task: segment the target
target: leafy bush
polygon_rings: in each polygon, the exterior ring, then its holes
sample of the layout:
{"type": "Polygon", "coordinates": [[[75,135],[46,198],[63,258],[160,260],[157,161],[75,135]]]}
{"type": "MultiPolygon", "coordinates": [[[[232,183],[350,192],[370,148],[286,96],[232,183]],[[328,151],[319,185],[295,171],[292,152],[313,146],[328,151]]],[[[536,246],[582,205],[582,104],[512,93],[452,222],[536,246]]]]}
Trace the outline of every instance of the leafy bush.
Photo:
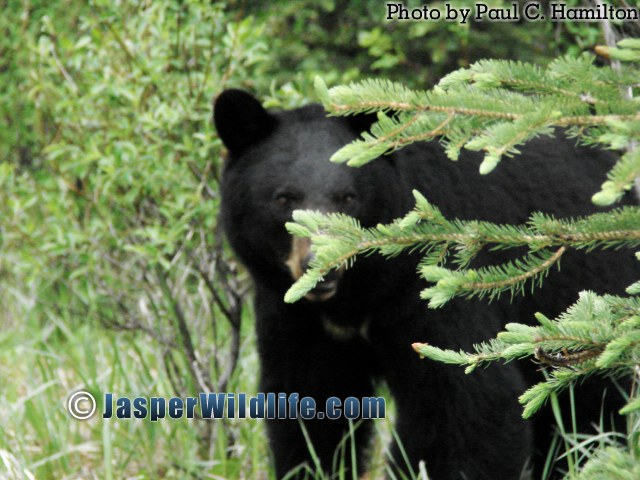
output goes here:
{"type": "Polygon", "coordinates": [[[97,395],[105,391],[167,395],[210,389],[253,391],[255,364],[245,278],[221,241],[217,225],[219,176],[223,152],[209,121],[211,98],[228,86],[247,88],[266,99],[266,106],[285,108],[298,106],[313,97],[313,80],[318,73],[329,83],[347,82],[378,72],[425,86],[449,71],[486,55],[545,61],[552,52],[598,29],[584,24],[571,34],[563,25],[475,25],[382,23],[383,7],[378,1],[351,2],[344,0],[281,2],[169,0],[120,2],[101,0],[86,2],[32,0],[28,2],[4,2],[0,25],[0,113],[4,128],[0,129],[0,348],[1,402],[9,407],[0,414],[0,459],[11,475],[44,478],[93,475],[111,479],[139,473],[154,478],[214,473],[225,477],[250,476],[266,469],[265,446],[255,424],[186,422],[149,424],[71,422],[60,404],[69,391],[82,385],[97,395]],[[534,39],[553,33],[546,44],[534,39]]]}

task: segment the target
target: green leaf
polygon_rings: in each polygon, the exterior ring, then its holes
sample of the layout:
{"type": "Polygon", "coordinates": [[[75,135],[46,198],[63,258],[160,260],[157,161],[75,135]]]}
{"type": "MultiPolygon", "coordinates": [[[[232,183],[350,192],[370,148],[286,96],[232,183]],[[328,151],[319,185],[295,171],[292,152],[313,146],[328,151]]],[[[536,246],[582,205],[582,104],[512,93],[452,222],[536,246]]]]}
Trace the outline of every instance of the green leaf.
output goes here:
{"type": "Polygon", "coordinates": [[[636,397],[631,400],[623,407],[618,411],[622,415],[630,415],[628,414],[634,413],[640,410],[640,397],[636,397]]]}

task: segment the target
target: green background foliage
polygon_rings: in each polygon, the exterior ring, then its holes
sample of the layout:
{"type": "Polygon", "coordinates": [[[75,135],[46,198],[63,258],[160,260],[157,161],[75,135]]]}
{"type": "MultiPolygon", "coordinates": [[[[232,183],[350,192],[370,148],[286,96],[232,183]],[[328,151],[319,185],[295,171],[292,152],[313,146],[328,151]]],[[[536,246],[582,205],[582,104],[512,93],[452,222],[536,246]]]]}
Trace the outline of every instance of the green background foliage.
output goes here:
{"type": "MultiPolygon", "coordinates": [[[[269,107],[290,108],[314,100],[313,79],[319,75],[330,85],[381,75],[417,87],[427,87],[452,70],[484,57],[511,58],[546,64],[556,53],[588,51],[600,36],[596,24],[490,23],[462,25],[440,22],[386,23],[382,2],[337,0],[285,2],[167,0],[118,2],[113,0],[3,1],[0,22],[0,374],[0,478],[126,478],[179,478],[218,475],[224,478],[268,477],[268,453],[260,421],[106,422],[96,418],[86,422],[72,421],[63,408],[68,393],[82,386],[97,395],[110,391],[122,395],[188,395],[205,389],[254,393],[257,370],[246,276],[222,243],[217,223],[222,147],[210,123],[211,100],[226,87],[241,87],[255,92],[269,107]]],[[[379,446],[372,473],[381,472],[379,446]]]]}

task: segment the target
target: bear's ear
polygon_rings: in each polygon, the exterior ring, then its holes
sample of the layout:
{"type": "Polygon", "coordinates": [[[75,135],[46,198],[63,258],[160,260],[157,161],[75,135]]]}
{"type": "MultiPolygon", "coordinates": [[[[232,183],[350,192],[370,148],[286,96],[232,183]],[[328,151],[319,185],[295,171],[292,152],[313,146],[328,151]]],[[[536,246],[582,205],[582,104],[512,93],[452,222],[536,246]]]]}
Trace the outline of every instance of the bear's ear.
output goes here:
{"type": "Polygon", "coordinates": [[[213,117],[215,126],[220,137],[224,144],[231,152],[238,153],[270,134],[276,124],[276,119],[265,110],[257,99],[245,91],[234,89],[230,89],[222,92],[214,102],[214,112],[213,117]]]}

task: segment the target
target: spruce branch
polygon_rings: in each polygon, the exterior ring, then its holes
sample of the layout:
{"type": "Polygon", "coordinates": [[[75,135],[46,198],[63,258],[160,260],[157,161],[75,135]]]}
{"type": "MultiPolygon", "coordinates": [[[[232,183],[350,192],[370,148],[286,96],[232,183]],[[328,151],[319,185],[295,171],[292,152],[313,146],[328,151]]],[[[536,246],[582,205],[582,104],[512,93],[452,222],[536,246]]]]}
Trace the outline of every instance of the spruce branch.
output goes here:
{"type": "Polygon", "coordinates": [[[640,247],[640,208],[627,206],[612,211],[574,219],[561,219],[535,212],[525,225],[502,225],[489,222],[449,220],[419,192],[413,191],[416,202],[414,210],[390,224],[363,229],[357,221],[343,214],[323,214],[318,212],[296,211],[287,227],[291,234],[310,238],[315,257],[309,268],[287,293],[285,300],[291,303],[301,298],[319,282],[329,271],[351,265],[357,256],[377,252],[389,258],[408,250],[419,250],[427,253],[421,263],[420,273],[427,280],[436,284],[422,292],[422,297],[430,300],[430,306],[434,308],[441,306],[455,296],[487,296],[492,300],[508,290],[512,295],[522,291],[529,280],[532,287],[539,285],[544,276],[560,259],[567,249],[586,250],[627,247],[631,248],[640,247]],[[462,267],[468,266],[481,250],[512,249],[526,246],[530,253],[512,262],[478,269],[451,270],[442,266],[443,259],[449,257],[462,267]]]}
{"type": "MultiPolygon", "coordinates": [[[[475,346],[473,353],[457,352],[422,343],[414,343],[413,348],[419,355],[433,360],[465,366],[467,374],[482,364],[498,360],[509,361],[532,356],[539,364],[551,369],[549,379],[532,387],[521,396],[520,401],[525,407],[523,415],[526,419],[532,415],[546,402],[550,395],[559,393],[572,382],[592,374],[618,375],[635,366],[640,354],[640,300],[636,298],[622,298],[614,296],[599,296],[592,292],[582,292],[577,302],[556,319],[550,319],[541,314],[536,314],[539,326],[530,326],[514,323],[506,325],[505,331],[499,333],[496,339],[475,346]]],[[[640,409],[640,403],[633,400],[620,411],[626,414],[640,409]]]]}
{"type": "Polygon", "coordinates": [[[527,280],[533,280],[540,284],[544,275],[553,265],[557,263],[566,250],[564,245],[554,252],[541,252],[503,265],[475,270],[452,271],[438,266],[424,266],[421,271],[423,277],[429,281],[436,282],[435,286],[422,290],[421,298],[428,300],[430,308],[437,308],[443,305],[456,296],[464,296],[468,298],[476,296],[482,298],[487,294],[491,300],[499,297],[504,291],[510,291],[512,295],[519,291],[523,291],[527,280]]]}
{"type": "Polygon", "coordinates": [[[582,469],[573,478],[576,480],[588,480],[611,479],[632,480],[640,478],[640,466],[634,453],[617,446],[609,446],[597,449],[582,469]]]}
{"type": "MultiPolygon", "coordinates": [[[[596,66],[588,56],[559,58],[545,68],[519,62],[485,60],[450,74],[429,91],[414,91],[396,83],[374,80],[328,89],[320,79],[315,83],[319,97],[331,114],[344,115],[378,111],[378,120],[364,136],[337,152],[332,160],[361,166],[377,157],[417,141],[438,139],[449,158],[456,161],[462,148],[485,152],[479,171],[486,175],[504,158],[519,154],[519,147],[534,137],[551,133],[555,127],[565,128],[565,134],[586,144],[614,150],[627,150],[611,169],[592,202],[608,206],[618,201],[640,176],[640,150],[626,147],[640,143],[640,102],[631,95],[620,95],[638,88],[640,39],[625,39],[616,47],[599,47],[599,53],[628,62],[615,69],[596,66]]],[[[502,225],[489,222],[449,219],[415,191],[416,208],[403,217],[389,224],[366,229],[345,215],[295,212],[294,221],[286,226],[291,232],[310,238],[316,258],[301,280],[287,292],[287,302],[299,299],[332,269],[350,266],[358,255],[378,253],[389,258],[409,250],[422,255],[418,271],[432,285],[421,293],[435,309],[457,296],[495,298],[505,292],[515,295],[529,285],[534,289],[567,251],[640,247],[640,207],[628,207],[583,217],[560,219],[544,213],[534,213],[524,225],[502,225]],[[481,268],[471,268],[480,251],[527,249],[512,261],[481,268]]],[[[595,374],[615,377],[637,371],[640,354],[640,280],[627,287],[628,298],[583,292],[575,304],[553,320],[537,313],[538,326],[509,323],[497,337],[474,347],[474,352],[455,351],[416,341],[412,346],[422,357],[466,367],[466,373],[490,362],[530,358],[549,371],[547,381],[533,386],[521,396],[525,418],[534,414],[549,398],[581,378],[595,374]]],[[[591,459],[579,478],[597,478],[598,472],[631,472],[637,462],[620,449],[603,449],[591,459]]],[[[640,414],[640,402],[635,388],[627,405],[619,412],[626,415],[640,414]]]]}
{"type": "MultiPolygon", "coordinates": [[[[557,59],[545,69],[527,63],[495,60],[484,60],[450,74],[430,91],[413,91],[397,83],[379,80],[369,80],[329,89],[319,77],[315,83],[318,96],[326,108],[333,114],[342,115],[379,111],[378,122],[359,139],[337,151],[331,160],[361,166],[379,156],[414,142],[439,138],[449,158],[456,160],[462,148],[486,152],[479,172],[487,175],[505,156],[510,157],[519,153],[518,146],[537,136],[551,133],[555,127],[569,128],[569,134],[580,128],[586,141],[614,149],[640,140],[640,129],[632,126],[640,123],[640,103],[623,98],[619,89],[637,87],[638,69],[632,65],[616,70],[606,67],[596,67],[590,57],[584,56],[578,58],[564,57],[557,59]]],[[[610,173],[600,192],[594,196],[594,202],[602,205],[614,203],[630,188],[639,172],[637,156],[629,151],[610,173]]],[[[632,38],[621,50],[636,58],[638,50],[632,38]]]]}

